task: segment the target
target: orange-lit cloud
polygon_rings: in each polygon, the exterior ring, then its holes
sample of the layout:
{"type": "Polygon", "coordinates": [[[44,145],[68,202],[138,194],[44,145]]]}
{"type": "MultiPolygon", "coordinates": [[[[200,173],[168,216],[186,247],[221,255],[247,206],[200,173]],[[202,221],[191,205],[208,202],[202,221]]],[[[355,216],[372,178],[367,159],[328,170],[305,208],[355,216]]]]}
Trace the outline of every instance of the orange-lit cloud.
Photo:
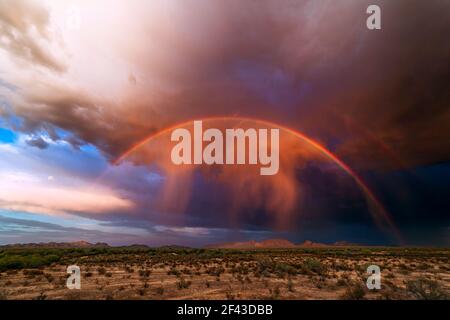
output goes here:
{"type": "Polygon", "coordinates": [[[6,175],[1,174],[0,189],[0,208],[9,210],[36,213],[55,215],[64,215],[70,213],[83,213],[88,212],[92,214],[100,214],[104,212],[118,211],[123,212],[132,209],[133,205],[130,201],[123,199],[110,190],[98,188],[91,188],[81,185],[73,187],[56,186],[47,186],[44,183],[37,181],[9,179],[6,175]]]}
{"type": "MultiPolygon", "coordinates": [[[[30,132],[55,126],[70,130],[75,137],[70,141],[88,142],[97,146],[109,157],[115,157],[150,133],[184,120],[216,115],[239,115],[270,119],[324,140],[339,140],[339,154],[361,168],[397,167],[399,158],[405,166],[445,160],[448,156],[448,132],[445,128],[450,116],[448,109],[448,42],[443,38],[450,26],[446,14],[450,4],[441,1],[417,2],[413,6],[407,1],[378,1],[383,8],[383,32],[370,32],[365,27],[365,8],[370,1],[354,1],[337,5],[332,1],[298,1],[281,4],[277,1],[229,1],[225,4],[218,1],[200,1],[195,3],[133,0],[125,5],[119,1],[80,2],[76,4],[80,17],[79,29],[71,29],[66,25],[68,5],[56,0],[41,6],[25,1],[11,2],[0,19],[4,26],[26,32],[36,27],[41,47],[58,55],[67,67],[63,72],[54,72],[56,64],[36,53],[29,57],[21,57],[31,63],[25,68],[17,64],[15,52],[11,46],[3,46],[0,56],[4,81],[21,89],[17,93],[3,88],[3,93],[12,103],[13,112],[25,120],[22,130],[30,132]],[[365,129],[366,135],[349,125],[348,118],[365,129]],[[397,18],[404,15],[416,16],[415,20],[397,18]],[[100,14],[107,7],[109,14],[100,14]]],[[[24,52],[33,52],[34,45],[27,42],[17,45],[24,52]]]]}
{"type": "MultiPolygon", "coordinates": [[[[308,0],[282,2],[274,0],[250,1],[199,1],[133,0],[125,2],[117,0],[82,1],[75,3],[75,12],[65,1],[51,0],[46,2],[12,1],[0,4],[0,115],[7,127],[26,136],[27,146],[44,150],[54,143],[69,144],[77,150],[86,145],[99,151],[109,162],[109,169],[102,177],[93,193],[71,186],[56,190],[47,181],[41,190],[33,184],[17,185],[12,182],[4,185],[11,192],[1,191],[5,207],[61,213],[70,211],[86,214],[124,212],[123,216],[175,225],[200,226],[213,216],[212,227],[223,217],[232,223],[267,222],[276,227],[294,227],[316,214],[338,211],[346,218],[375,204],[375,212],[383,211],[375,195],[357,173],[388,171],[444,162],[450,159],[449,59],[450,5],[449,1],[421,0],[376,1],[383,9],[383,30],[370,32],[365,26],[366,8],[371,0],[341,2],[308,0]],[[215,116],[262,119],[299,131],[323,145],[329,155],[289,135],[282,136],[281,170],[275,177],[262,177],[250,166],[214,167],[176,167],[168,161],[170,146],[167,135],[160,135],[137,150],[133,146],[166,128],[190,119],[202,119],[215,116]],[[142,168],[161,179],[147,183],[142,168]],[[75,28],[66,22],[77,12],[80,24],[75,28]],[[29,196],[20,195],[20,186],[29,191],[29,196]],[[58,195],[44,200],[48,192],[58,195]],[[350,205],[342,198],[352,198],[350,205]],[[311,176],[304,173],[313,167],[311,176]]],[[[385,222],[388,214],[374,214],[385,222]]],[[[399,192],[395,185],[389,193],[399,192]]]]}

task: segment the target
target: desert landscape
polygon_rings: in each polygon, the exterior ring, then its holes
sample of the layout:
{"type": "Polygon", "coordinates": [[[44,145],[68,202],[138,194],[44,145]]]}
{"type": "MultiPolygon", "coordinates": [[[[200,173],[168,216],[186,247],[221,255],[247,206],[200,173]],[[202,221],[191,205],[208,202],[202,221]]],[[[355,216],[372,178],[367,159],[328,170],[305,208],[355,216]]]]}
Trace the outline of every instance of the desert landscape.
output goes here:
{"type": "Polygon", "coordinates": [[[153,248],[144,246],[110,247],[105,243],[91,244],[86,242],[18,245],[0,247],[0,299],[152,299],[378,299],[448,299],[450,291],[450,250],[445,248],[411,248],[365,247],[342,243],[330,245],[319,244],[308,241],[298,245],[285,240],[266,240],[224,244],[201,249],[172,246],[153,248]],[[382,276],[380,290],[368,290],[365,284],[367,279],[366,268],[372,264],[380,265],[382,276]],[[78,265],[81,270],[81,290],[69,290],[66,286],[67,275],[66,270],[68,265],[78,265]]]}

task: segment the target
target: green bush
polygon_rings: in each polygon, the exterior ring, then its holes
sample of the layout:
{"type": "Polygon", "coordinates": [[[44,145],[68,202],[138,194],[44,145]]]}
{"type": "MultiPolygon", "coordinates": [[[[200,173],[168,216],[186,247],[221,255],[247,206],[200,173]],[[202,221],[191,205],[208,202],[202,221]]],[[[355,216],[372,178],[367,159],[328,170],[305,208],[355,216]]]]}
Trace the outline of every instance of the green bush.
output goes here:
{"type": "Polygon", "coordinates": [[[27,251],[23,252],[12,252],[4,254],[0,257],[0,272],[8,270],[20,269],[27,268],[37,268],[48,265],[58,261],[60,258],[60,256],[53,254],[45,254],[41,252],[37,252],[33,254],[27,251]]]}
{"type": "Polygon", "coordinates": [[[303,273],[309,274],[314,273],[320,275],[322,275],[326,273],[326,266],[322,264],[319,260],[312,258],[307,258],[304,262],[301,268],[303,273]]]}
{"type": "Polygon", "coordinates": [[[7,257],[3,257],[0,261],[0,271],[4,271],[12,269],[21,269],[25,267],[26,267],[25,259],[19,256],[15,256],[9,257],[11,256],[5,256],[7,257]]]}
{"type": "Polygon", "coordinates": [[[294,267],[290,265],[282,263],[277,263],[275,266],[275,271],[278,275],[282,277],[286,274],[290,275],[294,275],[297,273],[297,269],[294,267]]]}

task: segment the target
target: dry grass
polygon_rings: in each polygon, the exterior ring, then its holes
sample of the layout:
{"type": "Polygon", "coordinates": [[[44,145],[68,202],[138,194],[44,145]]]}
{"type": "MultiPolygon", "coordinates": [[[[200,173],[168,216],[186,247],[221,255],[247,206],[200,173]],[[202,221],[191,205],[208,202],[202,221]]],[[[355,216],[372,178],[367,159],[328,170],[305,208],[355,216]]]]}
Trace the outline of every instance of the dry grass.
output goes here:
{"type": "Polygon", "coordinates": [[[0,273],[0,299],[209,299],[448,299],[450,286],[450,249],[434,250],[429,249],[345,248],[272,250],[239,251],[235,250],[175,249],[150,249],[112,248],[101,251],[78,250],[67,252],[45,252],[47,257],[50,253],[52,258],[37,267],[23,267],[31,264],[26,259],[28,253],[37,261],[46,261],[39,258],[39,252],[10,252],[0,251],[0,267],[2,257],[7,257],[7,261],[0,273]],[[369,264],[378,264],[382,271],[382,290],[371,291],[365,287],[366,269],[369,264]],[[73,264],[80,266],[82,276],[82,290],[70,290],[66,288],[66,267],[73,264]],[[14,264],[15,254],[20,255],[21,264],[14,264]]]}

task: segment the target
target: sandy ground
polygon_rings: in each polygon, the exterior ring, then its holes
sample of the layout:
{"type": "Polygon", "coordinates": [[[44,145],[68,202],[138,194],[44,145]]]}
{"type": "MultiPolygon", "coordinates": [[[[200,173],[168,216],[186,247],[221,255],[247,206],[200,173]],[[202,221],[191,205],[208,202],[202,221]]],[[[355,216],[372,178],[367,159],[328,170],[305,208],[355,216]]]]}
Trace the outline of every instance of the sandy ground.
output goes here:
{"type": "Polygon", "coordinates": [[[175,252],[157,258],[142,254],[95,256],[78,257],[73,261],[65,263],[57,263],[38,269],[9,270],[0,274],[0,299],[7,299],[414,299],[437,298],[449,299],[450,287],[450,273],[449,254],[421,257],[394,257],[380,253],[365,257],[321,255],[308,254],[291,251],[280,253],[276,251],[241,255],[232,254],[208,259],[185,255],[181,256],[175,252]],[[382,274],[380,290],[368,290],[365,285],[367,277],[366,268],[372,264],[380,265],[382,274]],[[81,290],[69,290],[66,286],[67,273],[66,269],[70,262],[81,267],[81,290]]]}

